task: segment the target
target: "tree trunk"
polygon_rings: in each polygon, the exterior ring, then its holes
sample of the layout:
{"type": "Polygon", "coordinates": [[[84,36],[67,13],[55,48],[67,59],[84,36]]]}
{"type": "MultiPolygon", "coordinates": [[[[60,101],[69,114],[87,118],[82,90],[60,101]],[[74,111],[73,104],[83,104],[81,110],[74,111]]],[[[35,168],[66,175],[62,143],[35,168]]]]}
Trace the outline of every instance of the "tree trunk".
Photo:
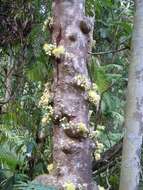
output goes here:
{"type": "Polygon", "coordinates": [[[17,59],[16,58],[14,55],[14,52],[12,50],[12,45],[9,50],[9,54],[7,70],[5,82],[6,88],[5,96],[5,100],[4,101],[8,103],[11,100],[13,100],[17,97],[15,96],[20,96],[22,94],[24,81],[23,78],[23,70],[25,63],[25,56],[24,58],[25,52],[25,50],[22,46],[21,49],[19,52],[19,56],[18,54],[17,59]]]}
{"type": "Polygon", "coordinates": [[[83,87],[78,85],[75,79],[76,77],[81,76],[90,82],[88,84],[90,89],[91,84],[89,79],[87,67],[88,55],[88,50],[90,52],[93,23],[93,19],[85,16],[85,0],[53,0],[53,43],[55,43],[57,47],[60,46],[64,47],[65,51],[65,55],[55,59],[54,78],[54,122],[55,124],[53,130],[53,156],[55,171],[52,177],[41,176],[36,179],[38,181],[45,184],[54,184],[67,190],[69,186],[73,186],[73,190],[77,189],[90,190],[96,190],[97,188],[92,181],[91,153],[92,149],[91,142],[87,134],[89,121],[88,120],[88,107],[87,92],[83,87]]]}
{"type": "Polygon", "coordinates": [[[125,133],[123,145],[122,165],[121,169],[120,190],[137,190],[138,188],[140,176],[140,155],[142,142],[143,126],[143,44],[142,46],[143,38],[143,1],[139,0],[136,0],[136,10],[134,22],[134,27],[132,45],[132,59],[131,64],[129,70],[129,81],[128,85],[127,106],[126,112],[125,129],[125,133]]]}
{"type": "Polygon", "coordinates": [[[7,68],[7,72],[6,75],[7,73],[6,80],[6,87],[5,98],[5,102],[9,101],[12,95],[12,90],[13,92],[12,86],[13,80],[12,82],[13,78],[13,75],[14,71],[13,66],[14,68],[14,58],[12,50],[10,48],[11,48],[10,46],[9,50],[8,64],[7,68]]]}

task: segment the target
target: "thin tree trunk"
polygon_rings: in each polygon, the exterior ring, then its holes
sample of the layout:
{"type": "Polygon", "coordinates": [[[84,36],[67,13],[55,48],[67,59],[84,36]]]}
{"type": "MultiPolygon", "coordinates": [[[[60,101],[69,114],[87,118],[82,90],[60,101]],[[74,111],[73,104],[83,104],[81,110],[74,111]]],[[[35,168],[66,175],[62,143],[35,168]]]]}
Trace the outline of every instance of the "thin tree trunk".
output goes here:
{"type": "Polygon", "coordinates": [[[143,1],[139,0],[136,0],[136,9],[134,23],[134,27],[132,45],[132,57],[131,64],[129,70],[129,81],[128,85],[127,106],[126,112],[125,129],[125,133],[123,145],[122,164],[121,169],[120,190],[137,190],[139,185],[140,173],[140,155],[142,142],[143,126],[143,44],[143,1]]]}
{"type": "Polygon", "coordinates": [[[22,85],[24,84],[23,75],[23,70],[25,63],[25,59],[24,55],[25,51],[24,52],[23,46],[19,53],[19,54],[16,59],[13,52],[10,48],[9,53],[9,54],[7,70],[7,75],[5,81],[6,90],[5,95],[5,102],[9,102],[12,98],[13,100],[17,97],[15,96],[20,96],[23,90],[23,86],[22,85]]]}
{"type": "Polygon", "coordinates": [[[6,87],[5,98],[5,102],[9,101],[12,95],[12,89],[13,89],[12,87],[13,83],[12,85],[13,81],[12,83],[13,78],[14,68],[13,69],[14,65],[14,59],[12,50],[10,49],[11,47],[9,48],[9,52],[8,63],[7,70],[6,83],[5,81],[6,87]]]}
{"type": "MultiPolygon", "coordinates": [[[[87,68],[88,54],[90,50],[91,43],[91,39],[93,23],[93,19],[85,16],[85,0],[69,0],[71,1],[63,0],[53,0],[53,16],[54,20],[53,27],[53,42],[58,46],[63,46],[65,50],[65,56],[55,59],[54,78],[54,106],[55,124],[53,130],[53,157],[55,169],[54,177],[39,176],[36,180],[42,183],[47,184],[54,184],[58,186],[66,189],[67,185],[74,187],[73,190],[77,189],[90,190],[96,190],[97,188],[92,181],[91,152],[92,151],[90,139],[84,133],[84,131],[79,132],[77,128],[80,125],[85,127],[85,131],[89,130],[88,129],[88,102],[86,98],[87,93],[85,89],[81,87],[79,87],[75,80],[78,75],[82,76],[90,81],[87,68]],[[69,124],[70,127],[63,127],[63,124],[69,124]],[[71,123],[75,126],[71,127],[71,123]],[[66,119],[66,123],[64,123],[66,119]]],[[[89,86],[91,85],[89,82],[89,86]]]]}

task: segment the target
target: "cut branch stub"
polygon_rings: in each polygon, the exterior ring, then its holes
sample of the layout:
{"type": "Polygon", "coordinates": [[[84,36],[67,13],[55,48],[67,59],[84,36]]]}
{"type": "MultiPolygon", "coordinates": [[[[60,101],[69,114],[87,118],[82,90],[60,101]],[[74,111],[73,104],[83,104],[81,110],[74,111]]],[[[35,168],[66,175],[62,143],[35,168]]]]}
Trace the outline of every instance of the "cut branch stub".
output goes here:
{"type": "Polygon", "coordinates": [[[88,23],[89,20],[87,18],[87,16],[85,20],[81,20],[80,23],[80,28],[84,35],[85,34],[89,34],[89,33],[91,30],[91,26],[89,22],[88,23]]]}

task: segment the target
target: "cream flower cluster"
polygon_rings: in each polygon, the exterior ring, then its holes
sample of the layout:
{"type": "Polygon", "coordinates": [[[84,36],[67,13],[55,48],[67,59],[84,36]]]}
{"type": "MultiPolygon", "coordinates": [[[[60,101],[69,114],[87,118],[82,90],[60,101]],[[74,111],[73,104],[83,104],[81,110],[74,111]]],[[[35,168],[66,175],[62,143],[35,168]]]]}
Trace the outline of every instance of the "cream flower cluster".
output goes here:
{"type": "Polygon", "coordinates": [[[93,90],[89,90],[88,93],[88,97],[90,102],[96,105],[98,105],[100,100],[100,96],[98,95],[96,91],[93,90]]]}
{"type": "Polygon", "coordinates": [[[47,83],[46,82],[45,87],[42,97],[41,95],[41,98],[39,102],[39,107],[40,107],[44,110],[44,114],[41,121],[42,125],[47,125],[50,121],[51,123],[53,112],[53,107],[50,105],[48,104],[50,103],[52,98],[51,96],[52,96],[49,90],[49,83],[47,83]]]}
{"type": "Polygon", "coordinates": [[[53,163],[50,164],[49,163],[47,168],[50,174],[53,170],[54,168],[54,167],[53,163]]]}
{"type": "Polygon", "coordinates": [[[53,113],[53,109],[52,106],[49,105],[47,108],[47,113],[45,114],[44,115],[41,121],[43,125],[47,125],[50,121],[51,123],[53,113]]]}
{"type": "Polygon", "coordinates": [[[43,32],[46,31],[48,25],[50,28],[53,24],[53,17],[49,17],[44,21],[42,29],[43,32]]]}
{"type": "Polygon", "coordinates": [[[89,132],[89,131],[84,123],[80,122],[76,124],[76,128],[78,132],[83,132],[81,133],[88,134],[89,132]]]}
{"type": "Polygon", "coordinates": [[[46,108],[51,100],[51,94],[49,90],[49,83],[47,83],[46,82],[44,91],[39,102],[39,106],[45,108],[46,108]]]}
{"type": "Polygon", "coordinates": [[[59,58],[63,55],[65,54],[65,49],[62,45],[58,46],[54,45],[56,44],[51,44],[45,43],[43,47],[44,50],[47,55],[52,56],[52,55],[57,58],[59,58]]]}
{"type": "Polygon", "coordinates": [[[67,190],[76,190],[76,188],[74,184],[69,181],[70,182],[66,182],[64,185],[64,189],[67,190]]]}
{"type": "Polygon", "coordinates": [[[63,46],[59,46],[55,48],[54,48],[52,52],[52,53],[56,58],[60,58],[60,56],[65,54],[65,50],[63,46]]]}
{"type": "Polygon", "coordinates": [[[99,185],[98,184],[98,189],[101,190],[105,190],[105,188],[99,185]]]}
{"type": "Polygon", "coordinates": [[[73,133],[77,133],[84,134],[82,135],[86,137],[89,133],[89,131],[85,124],[83,122],[73,123],[72,121],[68,122],[67,122],[66,118],[62,118],[64,119],[60,120],[61,122],[61,126],[64,127],[62,128],[66,130],[71,129],[73,130],[73,133]]]}
{"type": "Polygon", "coordinates": [[[103,153],[104,145],[97,140],[96,141],[96,152],[95,150],[94,155],[96,160],[100,160],[101,156],[102,151],[103,153]]]}
{"type": "Polygon", "coordinates": [[[90,87],[90,83],[88,79],[82,75],[78,74],[80,75],[75,76],[75,80],[77,85],[84,88],[86,90],[88,90],[90,87]]]}
{"type": "Polygon", "coordinates": [[[94,83],[93,82],[92,87],[88,92],[88,97],[89,101],[95,105],[98,105],[100,101],[100,96],[97,92],[98,88],[96,84],[94,83]]]}
{"type": "Polygon", "coordinates": [[[43,48],[46,54],[50,56],[52,55],[52,51],[56,48],[56,45],[55,44],[51,44],[45,43],[43,46],[43,48]]]}
{"type": "Polygon", "coordinates": [[[94,83],[93,83],[91,88],[90,86],[90,82],[84,75],[78,74],[80,75],[75,76],[75,78],[74,78],[77,85],[83,88],[87,91],[89,101],[95,105],[97,106],[98,105],[100,101],[100,97],[98,93],[97,94],[98,89],[97,85],[94,83]]]}
{"type": "Polygon", "coordinates": [[[98,160],[101,158],[101,154],[103,151],[105,147],[103,143],[100,142],[100,136],[102,135],[102,131],[106,130],[105,129],[105,126],[97,125],[96,131],[92,130],[92,132],[91,130],[89,136],[94,142],[95,140],[96,147],[96,151],[94,153],[95,159],[98,160]]]}

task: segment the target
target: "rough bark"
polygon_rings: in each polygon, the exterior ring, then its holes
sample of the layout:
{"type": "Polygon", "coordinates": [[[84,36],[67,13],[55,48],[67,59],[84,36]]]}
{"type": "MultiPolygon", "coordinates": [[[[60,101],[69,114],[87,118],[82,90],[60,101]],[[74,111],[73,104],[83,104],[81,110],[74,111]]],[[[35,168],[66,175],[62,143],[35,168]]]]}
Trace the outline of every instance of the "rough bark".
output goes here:
{"type": "Polygon", "coordinates": [[[140,156],[142,140],[143,128],[143,47],[142,43],[143,39],[143,1],[139,0],[136,0],[136,9],[134,23],[134,27],[132,45],[132,57],[131,64],[129,70],[129,81],[128,85],[127,106],[126,112],[125,129],[125,133],[123,145],[122,163],[121,172],[120,186],[120,190],[137,190],[138,188],[140,176],[140,156]]]}
{"type": "MultiPolygon", "coordinates": [[[[82,133],[78,132],[78,130],[70,128],[66,129],[62,127],[62,119],[65,118],[69,123],[71,122],[75,124],[75,127],[79,122],[85,125],[88,130],[88,108],[87,93],[85,89],[78,86],[75,81],[75,76],[81,75],[88,79],[90,82],[87,69],[88,53],[89,49],[90,51],[93,22],[91,18],[85,16],[85,0],[53,0],[53,16],[54,20],[53,27],[53,41],[57,46],[62,45],[65,49],[67,55],[56,59],[55,61],[54,76],[54,102],[55,124],[53,128],[53,155],[55,170],[53,176],[46,176],[46,175],[38,177],[36,180],[47,185],[50,184],[56,185],[59,187],[63,188],[65,183],[73,183],[76,189],[80,189],[80,185],[83,190],[96,190],[97,188],[92,181],[92,171],[91,156],[92,146],[89,138],[82,133]]],[[[89,86],[91,85],[89,81],[89,86]]]]}

